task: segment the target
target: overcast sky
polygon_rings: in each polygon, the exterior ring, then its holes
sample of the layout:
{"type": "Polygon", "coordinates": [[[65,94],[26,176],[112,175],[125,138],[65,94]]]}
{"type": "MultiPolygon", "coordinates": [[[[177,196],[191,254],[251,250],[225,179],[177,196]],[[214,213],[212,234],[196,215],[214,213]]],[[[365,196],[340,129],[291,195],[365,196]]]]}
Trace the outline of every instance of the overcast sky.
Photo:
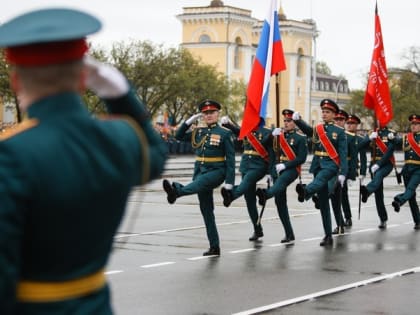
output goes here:
{"type": "MultiPolygon", "coordinates": [[[[334,75],[344,75],[349,81],[350,89],[365,89],[364,75],[369,69],[373,46],[375,0],[281,0],[284,11],[288,19],[299,20],[310,18],[315,20],[320,33],[317,43],[317,57],[328,64],[334,75]]],[[[92,37],[93,42],[107,47],[114,41],[131,39],[148,40],[170,47],[178,45],[181,40],[181,24],[175,16],[181,14],[183,7],[210,5],[211,0],[121,0],[117,1],[99,0],[11,0],[0,11],[0,24],[16,15],[39,7],[62,6],[83,9],[99,17],[104,22],[104,27],[99,34],[92,37]]],[[[401,57],[410,46],[420,46],[420,17],[420,0],[378,0],[378,6],[382,27],[387,67],[402,67],[407,63],[401,57]]],[[[253,18],[264,19],[267,13],[269,0],[223,0],[224,4],[251,10],[253,18]]]]}

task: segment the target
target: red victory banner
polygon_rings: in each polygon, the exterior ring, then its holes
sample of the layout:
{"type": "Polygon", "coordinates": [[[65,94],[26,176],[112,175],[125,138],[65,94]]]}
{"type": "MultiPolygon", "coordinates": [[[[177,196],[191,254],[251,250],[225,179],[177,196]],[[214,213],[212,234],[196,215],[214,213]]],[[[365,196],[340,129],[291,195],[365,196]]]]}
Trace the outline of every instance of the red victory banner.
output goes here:
{"type": "Polygon", "coordinates": [[[372,59],[364,101],[365,107],[374,110],[376,118],[379,121],[380,127],[386,126],[393,117],[392,103],[388,84],[388,80],[383,41],[380,19],[378,14],[377,3],[375,9],[375,41],[372,59]]]}

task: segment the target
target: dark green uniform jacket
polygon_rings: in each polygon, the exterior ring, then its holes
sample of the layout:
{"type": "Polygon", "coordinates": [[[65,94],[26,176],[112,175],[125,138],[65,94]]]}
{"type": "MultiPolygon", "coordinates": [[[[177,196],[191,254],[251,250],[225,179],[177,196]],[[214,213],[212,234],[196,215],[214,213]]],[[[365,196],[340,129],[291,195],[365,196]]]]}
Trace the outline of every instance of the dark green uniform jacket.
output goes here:
{"type": "MultiPolygon", "coordinates": [[[[331,159],[320,141],[315,127],[310,126],[302,120],[298,120],[294,122],[308,137],[312,137],[314,155],[312,161],[310,168],[310,173],[317,173],[321,169],[327,168],[330,169],[338,169],[337,164],[331,159]]],[[[339,174],[342,175],[347,176],[348,169],[347,154],[347,144],[346,135],[344,129],[336,125],[332,122],[323,124],[327,135],[338,154],[340,159],[340,163],[339,174]]]]}
{"type": "Polygon", "coordinates": [[[107,102],[110,112],[132,116],[129,120],[118,118],[100,120],[91,116],[79,95],[72,93],[63,93],[41,99],[28,107],[28,119],[9,135],[1,136],[0,148],[0,314],[111,314],[108,287],[104,285],[83,297],[76,297],[56,302],[32,303],[17,301],[16,286],[23,281],[40,283],[51,282],[62,282],[83,278],[102,271],[105,267],[112,247],[114,236],[122,218],[128,196],[133,186],[141,184],[159,176],[163,169],[166,158],[166,147],[146,117],[144,106],[133,93],[107,102]]]}
{"type": "Polygon", "coordinates": [[[194,168],[194,176],[199,173],[204,174],[210,170],[221,168],[225,168],[225,183],[234,185],[235,176],[235,156],[232,133],[229,129],[222,127],[216,123],[210,126],[198,128],[192,132],[187,132],[189,125],[184,123],[177,131],[176,136],[176,140],[191,141],[196,157],[196,162],[194,168]],[[207,162],[208,158],[216,160],[213,162],[207,162]],[[221,160],[217,162],[217,158],[221,158],[221,160]]]}

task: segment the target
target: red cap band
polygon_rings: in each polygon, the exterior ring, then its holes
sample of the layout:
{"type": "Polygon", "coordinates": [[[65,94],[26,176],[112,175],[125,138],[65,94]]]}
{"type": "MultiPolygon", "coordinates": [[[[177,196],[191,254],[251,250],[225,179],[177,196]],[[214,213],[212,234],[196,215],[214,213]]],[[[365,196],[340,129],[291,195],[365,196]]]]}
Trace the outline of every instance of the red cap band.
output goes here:
{"type": "Polygon", "coordinates": [[[213,110],[219,110],[219,109],[216,105],[210,104],[208,105],[206,105],[202,107],[201,112],[203,112],[213,110]]]}
{"type": "Polygon", "coordinates": [[[11,64],[25,66],[36,66],[52,64],[57,64],[77,60],[82,58],[88,50],[88,46],[85,39],[77,39],[77,40],[31,44],[6,48],[6,60],[11,64]]]}

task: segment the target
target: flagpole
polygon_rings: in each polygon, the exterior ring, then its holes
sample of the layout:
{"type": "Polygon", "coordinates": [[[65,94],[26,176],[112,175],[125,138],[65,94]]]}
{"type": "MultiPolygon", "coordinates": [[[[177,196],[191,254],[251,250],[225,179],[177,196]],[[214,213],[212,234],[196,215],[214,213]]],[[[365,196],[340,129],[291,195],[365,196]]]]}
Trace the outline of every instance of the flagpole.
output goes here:
{"type": "Polygon", "coordinates": [[[276,73],[276,127],[279,127],[280,125],[280,89],[281,79],[281,75],[280,73],[276,73]]]}

